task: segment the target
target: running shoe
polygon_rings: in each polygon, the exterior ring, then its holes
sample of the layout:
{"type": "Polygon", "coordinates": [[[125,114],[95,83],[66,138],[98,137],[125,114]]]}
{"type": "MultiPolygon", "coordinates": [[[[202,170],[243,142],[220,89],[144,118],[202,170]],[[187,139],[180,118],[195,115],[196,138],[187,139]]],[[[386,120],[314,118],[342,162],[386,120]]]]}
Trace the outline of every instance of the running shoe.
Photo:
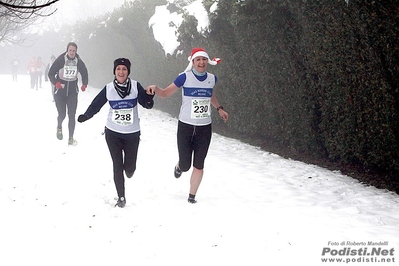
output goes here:
{"type": "Polygon", "coordinates": [[[63,139],[62,128],[58,128],[57,126],[57,139],[62,140],[63,139]]]}
{"type": "Polygon", "coordinates": [[[116,202],[115,207],[117,207],[124,208],[126,204],[126,201],[125,197],[119,197],[117,203],[116,202]]]}
{"type": "Polygon", "coordinates": [[[77,145],[77,141],[75,139],[71,138],[69,138],[68,143],[68,145],[75,146],[77,145]]]}
{"type": "Polygon", "coordinates": [[[195,195],[191,195],[191,193],[188,198],[188,202],[192,204],[198,203],[197,202],[195,199],[195,195]]]}
{"type": "Polygon", "coordinates": [[[182,171],[181,170],[178,166],[177,164],[174,169],[174,174],[175,178],[178,178],[182,175],[182,171]]]}

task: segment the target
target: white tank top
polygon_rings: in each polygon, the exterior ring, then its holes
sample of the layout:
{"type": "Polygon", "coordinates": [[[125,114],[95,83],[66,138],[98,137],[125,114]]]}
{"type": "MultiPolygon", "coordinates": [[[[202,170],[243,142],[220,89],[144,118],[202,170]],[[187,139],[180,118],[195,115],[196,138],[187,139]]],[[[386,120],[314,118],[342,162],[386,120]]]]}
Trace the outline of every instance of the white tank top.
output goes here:
{"type": "Polygon", "coordinates": [[[111,130],[116,132],[125,134],[132,133],[140,131],[140,126],[138,114],[138,96],[137,81],[131,80],[131,92],[129,95],[122,99],[118,94],[114,87],[113,81],[106,85],[106,94],[110,107],[106,123],[106,127],[111,130]]]}
{"type": "Polygon", "coordinates": [[[199,81],[191,71],[186,73],[186,80],[182,87],[182,104],[179,116],[179,120],[185,123],[192,125],[197,125],[199,126],[211,124],[211,99],[213,91],[213,87],[215,86],[215,77],[212,73],[207,73],[207,78],[203,81],[199,81]]]}

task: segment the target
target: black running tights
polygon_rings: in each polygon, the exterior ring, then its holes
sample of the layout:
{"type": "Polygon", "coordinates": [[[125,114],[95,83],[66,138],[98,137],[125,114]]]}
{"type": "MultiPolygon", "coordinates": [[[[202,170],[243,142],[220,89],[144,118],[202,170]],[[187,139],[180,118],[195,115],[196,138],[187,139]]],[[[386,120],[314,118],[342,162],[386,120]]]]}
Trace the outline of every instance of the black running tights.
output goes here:
{"type": "Polygon", "coordinates": [[[124,172],[132,174],[136,169],[136,165],[138,150],[140,136],[140,132],[136,132],[131,134],[123,134],[119,133],[106,129],[105,134],[106,141],[108,146],[113,163],[113,168],[114,180],[118,196],[119,197],[125,197],[125,185],[124,172]]]}

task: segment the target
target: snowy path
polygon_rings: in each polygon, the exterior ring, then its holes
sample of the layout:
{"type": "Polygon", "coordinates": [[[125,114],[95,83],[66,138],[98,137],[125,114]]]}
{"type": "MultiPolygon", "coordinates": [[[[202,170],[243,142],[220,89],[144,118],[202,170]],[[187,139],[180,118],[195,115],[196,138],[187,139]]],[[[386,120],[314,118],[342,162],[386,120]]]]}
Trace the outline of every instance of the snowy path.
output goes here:
{"type": "MultiPolygon", "coordinates": [[[[364,186],[352,178],[312,165],[286,159],[233,139],[214,134],[206,165],[204,178],[197,196],[199,204],[193,205],[186,203],[190,175],[186,173],[179,179],[174,179],[172,171],[177,160],[176,137],[177,120],[157,110],[140,110],[142,132],[137,170],[133,178],[126,180],[127,204],[125,209],[114,208],[115,189],[112,179],[112,164],[102,133],[107,109],[107,105],[92,119],[82,124],[77,124],[75,137],[79,144],[75,147],[67,147],[67,140],[60,141],[55,138],[56,110],[50,94],[49,83],[37,91],[29,89],[28,76],[20,76],[19,83],[13,83],[10,76],[0,75],[3,102],[0,107],[2,118],[1,140],[0,197],[1,222],[0,231],[0,265],[183,265],[333,265],[337,262],[321,262],[322,258],[358,259],[360,256],[322,256],[323,248],[339,249],[367,247],[370,251],[373,246],[335,246],[329,242],[384,242],[383,249],[399,249],[399,196],[393,193],[364,186]]],[[[99,90],[90,86],[86,92],[79,95],[78,115],[84,111],[99,90]]],[[[399,255],[395,252],[393,256],[372,256],[378,260],[390,258],[396,262],[375,263],[371,265],[399,265],[399,255]]],[[[355,265],[363,265],[367,263],[350,262],[355,265]]],[[[64,135],[67,127],[67,119],[64,123],[64,135]]]]}

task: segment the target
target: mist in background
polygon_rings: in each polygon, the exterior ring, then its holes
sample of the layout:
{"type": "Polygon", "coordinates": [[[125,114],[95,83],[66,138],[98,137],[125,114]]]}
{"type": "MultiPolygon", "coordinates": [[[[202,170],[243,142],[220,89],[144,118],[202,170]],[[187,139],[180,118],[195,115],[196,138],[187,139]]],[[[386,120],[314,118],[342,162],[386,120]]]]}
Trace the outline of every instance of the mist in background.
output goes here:
{"type": "Polygon", "coordinates": [[[50,57],[53,55],[57,57],[66,50],[67,43],[72,40],[65,37],[64,44],[60,44],[60,39],[71,31],[73,27],[84,21],[98,17],[104,16],[124,4],[127,0],[115,0],[111,1],[103,0],[87,0],[83,1],[77,0],[62,0],[52,5],[43,12],[47,14],[53,12],[50,16],[40,19],[31,25],[29,32],[25,33],[26,37],[24,43],[12,44],[0,44],[0,55],[2,59],[2,63],[0,66],[0,73],[5,74],[11,74],[11,65],[13,60],[17,59],[20,64],[18,71],[19,74],[26,74],[29,61],[34,57],[41,57],[42,61],[47,65],[50,61],[50,57]],[[46,38],[42,39],[43,34],[46,34],[46,38]]]}
{"type": "MultiPolygon", "coordinates": [[[[210,57],[222,57],[222,64],[209,67],[209,71],[218,77],[217,97],[232,116],[228,123],[221,122],[215,117],[213,129],[228,136],[247,141],[266,150],[288,157],[322,165],[354,175],[367,184],[399,192],[399,141],[399,105],[397,60],[399,51],[398,31],[395,14],[389,11],[398,7],[392,1],[383,6],[374,1],[367,3],[352,1],[275,1],[185,0],[136,0],[110,4],[99,1],[79,2],[75,10],[65,5],[77,2],[61,0],[56,14],[42,22],[33,25],[26,42],[20,45],[0,46],[0,55],[3,63],[0,67],[0,74],[8,74],[11,80],[11,60],[15,55],[21,63],[19,74],[24,74],[28,60],[33,57],[41,57],[44,63],[48,63],[51,55],[58,56],[64,53],[68,42],[75,41],[78,45],[78,52],[89,70],[89,85],[95,88],[101,88],[113,79],[112,62],[119,57],[128,57],[132,63],[130,77],[140,82],[144,86],[156,84],[162,87],[168,86],[187,65],[187,59],[193,47],[202,47],[208,51],[210,57]]],[[[174,94],[168,100],[156,99],[157,108],[174,116],[178,115],[182,94],[174,94]]],[[[30,84],[20,84],[21,89],[30,84]]]]}
{"type": "MultiPolygon", "coordinates": [[[[187,29],[201,35],[209,29],[209,14],[201,0],[189,1],[160,0],[142,1],[134,1],[118,0],[111,3],[104,1],[69,1],[61,0],[49,8],[46,13],[55,12],[47,17],[34,23],[26,34],[26,40],[22,43],[0,46],[0,53],[5,63],[0,66],[0,74],[11,74],[12,62],[16,58],[20,63],[18,74],[27,74],[27,65],[31,59],[40,57],[46,66],[50,61],[51,56],[57,57],[66,51],[67,42],[74,41],[78,46],[78,53],[89,69],[89,83],[94,86],[101,87],[113,77],[112,68],[112,63],[115,58],[122,57],[128,58],[133,62],[131,78],[135,78],[143,84],[158,82],[170,81],[182,70],[187,62],[187,56],[182,54],[181,48],[190,52],[192,47],[199,45],[180,38],[179,28],[184,22],[184,17],[188,15],[193,17],[195,21],[187,29]],[[173,63],[179,70],[169,73],[171,62],[164,59],[170,56],[181,58],[173,63]]],[[[215,2],[210,9],[211,14],[216,8],[217,4],[215,2]]],[[[191,33],[185,33],[183,35],[192,37],[191,33]]]]}

